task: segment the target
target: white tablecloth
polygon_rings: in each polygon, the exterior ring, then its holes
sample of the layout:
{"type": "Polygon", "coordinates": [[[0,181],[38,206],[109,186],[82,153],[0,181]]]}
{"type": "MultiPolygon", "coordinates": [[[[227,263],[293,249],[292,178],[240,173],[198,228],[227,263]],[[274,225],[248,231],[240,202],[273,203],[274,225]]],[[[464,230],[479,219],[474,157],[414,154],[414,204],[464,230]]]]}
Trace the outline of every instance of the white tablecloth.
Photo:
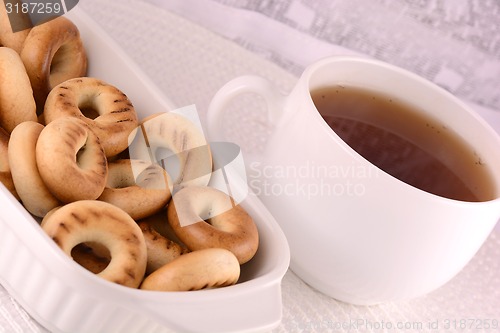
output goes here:
{"type": "MultiPolygon", "coordinates": [[[[156,0],[82,0],[79,5],[101,25],[171,99],[178,106],[195,104],[200,112],[204,113],[213,94],[231,78],[245,74],[256,74],[269,78],[285,91],[290,90],[304,66],[319,57],[329,54],[364,53],[414,70],[451,90],[470,103],[499,130],[499,114],[494,109],[500,109],[498,90],[500,78],[500,30],[498,23],[499,5],[494,1],[486,2],[462,12],[445,1],[330,1],[327,10],[319,10],[322,0],[301,1],[295,0],[275,2],[266,1],[156,0]],[[369,24],[382,28],[383,19],[375,14],[398,15],[399,19],[385,28],[393,30],[393,38],[381,38],[377,31],[362,27],[369,24]],[[432,45],[440,45],[440,52],[436,54],[425,50],[420,39],[411,44],[405,40],[417,32],[422,33],[424,38],[434,38],[432,45]],[[274,43],[262,30],[269,29],[281,36],[282,43],[274,43]],[[470,44],[458,55],[449,48],[470,44]],[[485,39],[480,33],[497,32],[485,39]],[[444,35],[438,35],[438,28],[448,29],[444,35]],[[452,40],[450,47],[443,43],[447,38],[452,40]],[[227,20],[220,19],[220,15],[229,15],[227,20]],[[476,13],[480,9],[484,10],[483,16],[476,13]],[[372,18],[365,17],[367,12],[372,14],[372,18]],[[465,30],[460,24],[468,26],[465,30]]],[[[450,323],[450,331],[463,320],[500,321],[500,231],[498,227],[470,263],[449,283],[428,295],[411,301],[364,307],[338,302],[317,292],[301,281],[291,270],[283,278],[283,321],[273,332],[315,332],[340,331],[383,332],[402,324],[404,328],[395,331],[446,331],[445,324],[450,323]]],[[[45,332],[4,290],[0,286],[0,332],[45,332]]],[[[461,332],[476,331],[465,327],[461,332]]]]}

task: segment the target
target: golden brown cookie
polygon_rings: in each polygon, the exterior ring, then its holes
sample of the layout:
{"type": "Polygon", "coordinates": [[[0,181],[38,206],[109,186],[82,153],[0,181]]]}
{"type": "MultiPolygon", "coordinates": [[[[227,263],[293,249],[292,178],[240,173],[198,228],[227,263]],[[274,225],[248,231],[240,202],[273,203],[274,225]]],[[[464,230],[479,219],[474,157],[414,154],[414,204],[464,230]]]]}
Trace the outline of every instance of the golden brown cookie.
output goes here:
{"type": "Polygon", "coordinates": [[[189,252],[188,248],[183,247],[171,240],[163,236],[154,229],[151,225],[146,222],[139,222],[138,224],[142,231],[145,239],[148,253],[148,260],[146,274],[150,274],[171,261],[184,254],[189,252]]]}
{"type": "Polygon", "coordinates": [[[48,94],[52,88],[69,79],[77,77],[85,76],[87,71],[87,58],[84,46],[78,29],[74,23],[65,17],[61,16],[36,26],[31,29],[25,40],[20,54],[31,82],[36,103],[39,115],[42,111],[48,94]]]}
{"type": "Polygon", "coordinates": [[[32,25],[31,20],[28,14],[21,11],[16,11],[15,8],[18,8],[23,5],[21,0],[12,0],[8,1],[9,5],[10,14],[7,13],[7,9],[4,0],[0,0],[0,46],[8,47],[19,53],[20,53],[26,38],[32,25]],[[19,29],[13,32],[13,27],[19,29]],[[19,30],[22,28],[20,27],[28,27],[25,29],[19,30]]]}
{"type": "Polygon", "coordinates": [[[108,163],[108,177],[106,186],[99,199],[115,205],[121,208],[125,211],[135,220],[141,219],[154,214],[163,208],[171,198],[170,179],[166,171],[156,164],[138,160],[123,159],[108,163]]]}
{"type": "Polygon", "coordinates": [[[215,188],[196,186],[188,186],[175,193],[168,207],[168,221],[174,231],[181,241],[192,251],[209,248],[223,248],[229,250],[235,254],[240,264],[247,262],[253,257],[257,250],[259,242],[258,230],[253,220],[245,210],[239,205],[234,205],[232,198],[215,188]]]}
{"type": "Polygon", "coordinates": [[[131,102],[125,94],[117,88],[96,78],[85,77],[68,80],[55,87],[48,96],[45,104],[44,117],[45,123],[48,124],[56,119],[67,116],[71,116],[85,121],[100,139],[107,157],[114,156],[125,150],[128,146],[128,140],[130,133],[136,130],[138,124],[138,120],[136,112],[131,102]]]}

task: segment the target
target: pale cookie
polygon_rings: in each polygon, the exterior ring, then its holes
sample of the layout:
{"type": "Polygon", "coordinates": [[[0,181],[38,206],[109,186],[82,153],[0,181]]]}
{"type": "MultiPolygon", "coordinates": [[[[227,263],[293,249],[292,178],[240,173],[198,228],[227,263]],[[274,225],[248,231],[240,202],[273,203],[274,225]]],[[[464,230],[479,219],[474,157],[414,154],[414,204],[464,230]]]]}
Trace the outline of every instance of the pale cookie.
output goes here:
{"type": "Polygon", "coordinates": [[[109,251],[111,259],[108,265],[97,275],[109,281],[133,288],[138,288],[145,274],[147,255],[145,240],[139,227],[131,217],[122,210],[108,203],[92,200],[83,200],[68,204],[57,209],[46,216],[42,222],[42,228],[69,257],[74,247],[85,242],[96,242],[106,247],[109,251]]]}
{"type": "Polygon", "coordinates": [[[7,189],[13,195],[18,199],[19,199],[18,195],[15,188],[12,177],[11,170],[8,158],[8,145],[10,137],[8,133],[4,129],[0,127],[0,181],[7,189]]]}
{"type": "Polygon", "coordinates": [[[40,133],[36,147],[36,161],[41,177],[49,190],[56,198],[65,203],[79,200],[96,199],[101,195],[106,185],[108,169],[105,154],[98,138],[84,121],[71,117],[64,117],[50,123],[40,133]]]}
{"type": "Polygon", "coordinates": [[[212,155],[210,149],[202,132],[194,123],[185,117],[172,112],[154,114],[144,119],[140,124],[140,128],[131,139],[129,150],[131,158],[145,160],[150,160],[155,163],[158,163],[168,171],[173,180],[174,186],[174,190],[185,186],[196,185],[205,186],[210,181],[212,169],[212,155]],[[177,164],[177,170],[173,172],[171,166],[177,164]],[[166,156],[162,155],[166,152],[166,156]]]}
{"type": "Polygon", "coordinates": [[[228,286],[236,283],[239,278],[240,272],[240,266],[236,257],[230,251],[219,248],[213,248],[187,253],[177,258],[154,272],[145,278],[139,289],[147,290],[168,291],[188,291],[228,286]]]}
{"type": "Polygon", "coordinates": [[[24,121],[37,121],[36,108],[30,81],[20,57],[14,50],[6,47],[0,47],[0,126],[10,133],[18,124],[24,121]]]}
{"type": "Polygon", "coordinates": [[[39,217],[43,217],[51,210],[61,204],[59,200],[55,198],[46,186],[39,173],[36,161],[36,144],[39,136],[44,126],[36,122],[28,121],[20,124],[15,128],[11,134],[9,145],[9,163],[11,167],[12,178],[18,194],[25,208],[32,214],[39,217]]]}

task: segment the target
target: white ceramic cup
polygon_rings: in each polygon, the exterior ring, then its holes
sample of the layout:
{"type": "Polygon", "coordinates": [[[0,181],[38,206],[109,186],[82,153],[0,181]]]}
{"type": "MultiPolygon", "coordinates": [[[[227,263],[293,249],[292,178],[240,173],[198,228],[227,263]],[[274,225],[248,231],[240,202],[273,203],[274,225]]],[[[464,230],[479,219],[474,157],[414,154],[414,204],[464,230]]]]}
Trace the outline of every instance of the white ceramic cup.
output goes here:
{"type": "Polygon", "coordinates": [[[353,57],[333,57],[318,61],[307,68],[290,94],[284,97],[268,80],[253,76],[240,77],[231,81],[218,91],[210,105],[207,119],[210,138],[222,140],[224,111],[233,98],[249,92],[263,96],[268,106],[268,114],[274,128],[263,154],[253,159],[247,168],[254,173],[248,177],[252,183],[261,186],[260,198],[275,217],[286,235],[291,249],[291,269],[307,283],[322,292],[336,299],[355,304],[369,304],[408,299],[423,295],[443,285],[458,273],[478,251],[500,218],[500,139],[493,129],[463,103],[445,90],[410,72],[379,61],[353,57]],[[326,123],[315,108],[310,93],[313,89],[331,85],[342,85],[362,87],[384,92],[431,114],[448,128],[457,132],[474,148],[482,164],[490,168],[495,195],[491,200],[480,202],[464,202],[437,196],[411,186],[378,169],[347,145],[326,123]]]}

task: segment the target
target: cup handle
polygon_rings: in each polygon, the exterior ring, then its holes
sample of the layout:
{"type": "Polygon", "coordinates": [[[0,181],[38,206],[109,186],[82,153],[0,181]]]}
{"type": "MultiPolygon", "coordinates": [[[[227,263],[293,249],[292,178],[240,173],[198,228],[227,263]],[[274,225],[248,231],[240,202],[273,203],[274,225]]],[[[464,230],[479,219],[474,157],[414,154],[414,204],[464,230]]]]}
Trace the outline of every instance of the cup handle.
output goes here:
{"type": "Polygon", "coordinates": [[[223,124],[222,120],[224,112],[231,100],[239,95],[247,93],[254,93],[263,97],[267,106],[267,114],[268,122],[274,127],[283,113],[285,101],[285,97],[273,83],[266,79],[255,75],[244,75],[236,78],[228,82],[217,91],[209,105],[207,113],[207,128],[209,136],[211,140],[224,140],[222,133],[224,133],[222,126],[223,124]]]}

